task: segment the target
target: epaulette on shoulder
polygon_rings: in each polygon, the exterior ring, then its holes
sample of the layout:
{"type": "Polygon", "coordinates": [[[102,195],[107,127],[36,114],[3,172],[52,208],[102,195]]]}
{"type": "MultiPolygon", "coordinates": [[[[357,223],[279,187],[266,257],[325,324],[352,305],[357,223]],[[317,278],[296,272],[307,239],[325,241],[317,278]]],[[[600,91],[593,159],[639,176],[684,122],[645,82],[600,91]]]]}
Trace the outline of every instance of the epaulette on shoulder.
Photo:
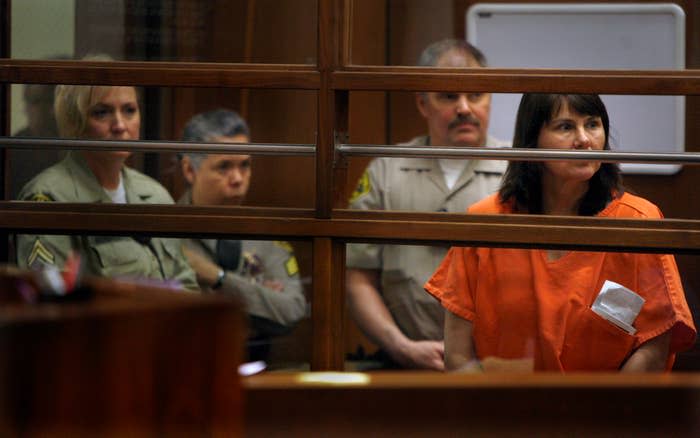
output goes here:
{"type": "Polygon", "coordinates": [[[27,201],[38,202],[52,202],[56,200],[53,197],[50,193],[42,192],[35,192],[25,196],[23,200],[27,201]]]}
{"type": "Polygon", "coordinates": [[[290,243],[289,243],[285,241],[274,241],[274,244],[279,247],[283,249],[289,253],[291,253],[293,252],[293,248],[290,243]]]}
{"type": "Polygon", "coordinates": [[[371,191],[371,185],[369,175],[369,171],[365,170],[362,175],[359,179],[356,187],[350,197],[349,202],[352,203],[361,197],[367,194],[371,191]]]}

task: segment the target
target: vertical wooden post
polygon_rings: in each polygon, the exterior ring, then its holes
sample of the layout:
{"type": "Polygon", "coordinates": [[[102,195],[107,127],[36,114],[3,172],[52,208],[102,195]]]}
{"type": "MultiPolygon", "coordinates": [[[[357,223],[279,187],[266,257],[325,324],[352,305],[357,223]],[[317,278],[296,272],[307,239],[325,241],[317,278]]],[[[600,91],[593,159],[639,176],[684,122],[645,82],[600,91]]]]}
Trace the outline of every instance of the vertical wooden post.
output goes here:
{"type": "MultiPolygon", "coordinates": [[[[333,167],[333,208],[346,208],[348,202],[346,189],[348,182],[348,160],[338,154],[334,154],[333,167]]],[[[336,90],[335,92],[335,141],[338,143],[349,143],[348,129],[349,121],[349,92],[346,90],[336,90]]]]}
{"type": "Polygon", "coordinates": [[[325,237],[316,237],[313,241],[313,272],[312,327],[313,334],[311,368],[315,371],[322,370],[343,370],[344,364],[344,333],[343,329],[345,273],[345,246],[344,242],[325,237]]]}
{"type": "Polygon", "coordinates": [[[334,128],[335,96],[331,88],[331,75],[338,65],[337,26],[336,0],[319,0],[318,7],[318,68],[320,75],[320,87],[318,91],[318,114],[316,152],[316,218],[330,218],[332,207],[332,189],[333,185],[332,170],[335,137],[334,128]]]}
{"type": "MultiPolygon", "coordinates": [[[[320,75],[320,86],[318,92],[318,117],[316,151],[316,217],[320,219],[331,219],[333,205],[337,193],[334,189],[334,168],[336,133],[337,126],[347,133],[347,92],[336,93],[332,88],[331,78],[333,72],[339,68],[341,55],[348,53],[340,45],[342,22],[344,12],[342,0],[318,0],[318,68],[320,75]]],[[[345,250],[344,243],[325,237],[316,237],[313,241],[313,255],[312,340],[311,370],[342,370],[344,361],[343,337],[345,250]]],[[[341,165],[339,175],[344,174],[341,165]]]]}

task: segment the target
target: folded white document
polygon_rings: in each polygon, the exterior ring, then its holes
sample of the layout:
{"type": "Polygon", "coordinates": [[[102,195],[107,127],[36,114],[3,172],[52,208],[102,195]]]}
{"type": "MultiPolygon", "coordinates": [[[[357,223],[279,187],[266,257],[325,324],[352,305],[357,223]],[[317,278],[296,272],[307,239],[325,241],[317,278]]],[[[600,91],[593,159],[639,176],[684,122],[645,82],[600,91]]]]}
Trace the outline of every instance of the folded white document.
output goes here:
{"type": "Polygon", "coordinates": [[[602,287],[591,308],[594,312],[632,335],[636,333],[633,324],[641,309],[646,300],[631,290],[617,283],[606,280],[602,287]]]}

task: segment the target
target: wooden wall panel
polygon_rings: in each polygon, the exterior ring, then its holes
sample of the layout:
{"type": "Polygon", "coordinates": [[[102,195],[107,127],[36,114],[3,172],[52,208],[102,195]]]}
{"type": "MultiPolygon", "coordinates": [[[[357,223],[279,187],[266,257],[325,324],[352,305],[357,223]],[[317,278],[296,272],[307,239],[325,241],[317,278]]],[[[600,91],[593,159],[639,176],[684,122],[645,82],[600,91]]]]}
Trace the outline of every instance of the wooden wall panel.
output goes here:
{"type": "MultiPolygon", "coordinates": [[[[455,32],[453,26],[453,7],[452,2],[448,1],[429,2],[421,0],[402,0],[389,2],[389,37],[390,51],[387,62],[388,65],[416,65],[418,57],[424,48],[431,43],[442,39],[459,37],[455,32]]],[[[427,135],[426,123],[416,108],[414,93],[390,93],[389,121],[389,143],[405,142],[419,135],[427,135]]]]}

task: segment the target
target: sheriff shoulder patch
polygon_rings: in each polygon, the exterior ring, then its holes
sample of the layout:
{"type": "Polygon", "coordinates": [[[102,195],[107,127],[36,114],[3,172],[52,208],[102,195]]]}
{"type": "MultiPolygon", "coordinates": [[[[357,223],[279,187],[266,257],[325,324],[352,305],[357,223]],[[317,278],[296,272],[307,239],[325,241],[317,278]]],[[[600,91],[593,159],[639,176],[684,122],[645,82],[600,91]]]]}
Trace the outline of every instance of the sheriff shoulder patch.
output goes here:
{"type": "Polygon", "coordinates": [[[39,238],[37,238],[27,259],[27,266],[31,267],[35,267],[35,264],[39,265],[54,265],[55,261],[55,258],[52,252],[47,249],[43,244],[39,238]]]}
{"type": "Polygon", "coordinates": [[[352,203],[359,198],[364,195],[370,192],[371,188],[370,179],[367,171],[365,171],[358,181],[358,183],[355,189],[350,198],[350,203],[352,203]]]}
{"type": "Polygon", "coordinates": [[[283,249],[289,253],[291,253],[293,252],[293,248],[290,243],[289,243],[285,241],[274,241],[274,244],[279,247],[283,249]]]}
{"type": "Polygon", "coordinates": [[[285,268],[287,273],[290,277],[295,275],[299,272],[297,260],[296,260],[295,256],[291,256],[285,263],[285,268]]]}
{"type": "Polygon", "coordinates": [[[45,193],[39,192],[40,193],[35,193],[26,198],[27,200],[35,202],[51,202],[55,200],[50,196],[51,195],[45,193]]]}

